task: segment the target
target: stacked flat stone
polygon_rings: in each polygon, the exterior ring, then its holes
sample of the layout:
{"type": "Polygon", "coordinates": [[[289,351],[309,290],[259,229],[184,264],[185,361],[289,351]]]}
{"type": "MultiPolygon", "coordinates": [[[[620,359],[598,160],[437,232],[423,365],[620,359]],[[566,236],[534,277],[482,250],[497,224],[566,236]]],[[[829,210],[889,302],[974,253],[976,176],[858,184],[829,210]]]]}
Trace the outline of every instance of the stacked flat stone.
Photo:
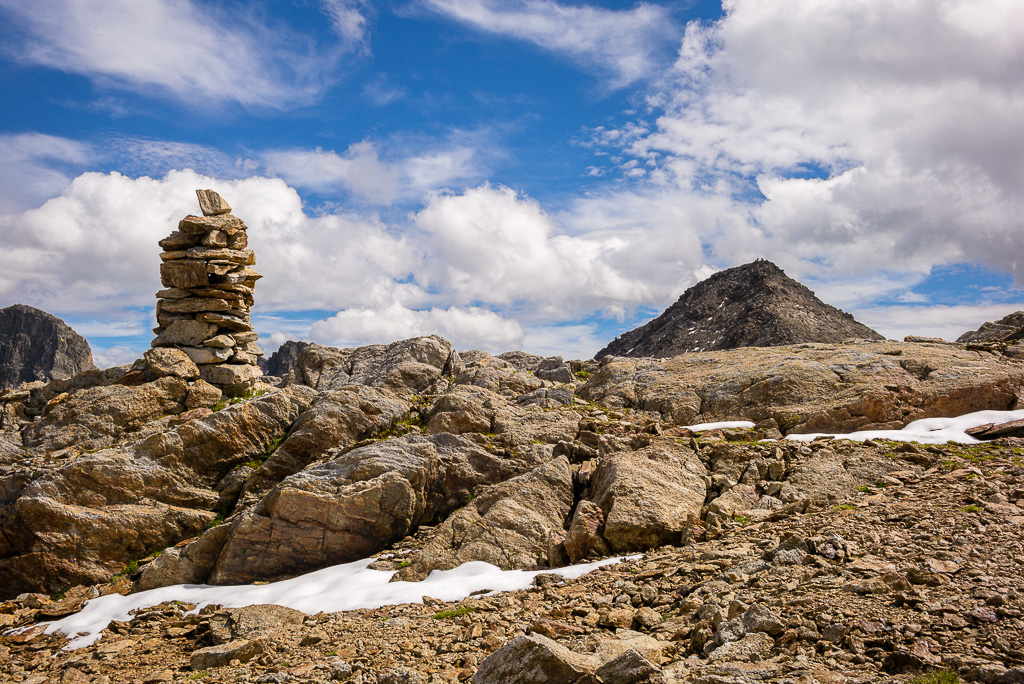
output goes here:
{"type": "Polygon", "coordinates": [[[258,336],[249,323],[255,283],[262,276],[250,267],[256,263],[253,251],[247,248],[246,225],[231,213],[231,207],[213,190],[196,190],[203,216],[187,216],[179,222],[178,229],[158,243],[162,249],[160,273],[163,289],[157,293],[156,315],[158,324],[151,347],[171,347],[183,350],[199,368],[202,379],[219,387],[228,394],[238,394],[250,391],[262,375],[256,361],[264,353],[257,343],[258,336]]]}

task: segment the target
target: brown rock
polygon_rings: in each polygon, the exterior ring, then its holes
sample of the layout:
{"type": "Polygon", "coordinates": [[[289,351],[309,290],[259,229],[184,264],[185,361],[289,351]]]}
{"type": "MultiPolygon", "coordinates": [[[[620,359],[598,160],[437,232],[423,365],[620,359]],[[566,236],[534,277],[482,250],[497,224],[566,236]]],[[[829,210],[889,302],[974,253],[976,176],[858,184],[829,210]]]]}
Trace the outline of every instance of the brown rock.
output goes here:
{"type": "Polygon", "coordinates": [[[206,286],[210,282],[207,273],[205,261],[191,259],[182,259],[162,262],[160,266],[161,283],[166,287],[183,289],[206,286]]]}
{"type": "Polygon", "coordinates": [[[215,386],[201,379],[190,385],[187,393],[185,403],[186,408],[190,409],[199,408],[213,408],[221,399],[223,395],[222,391],[215,386]]]}
{"type": "Polygon", "coordinates": [[[540,635],[517,637],[489,656],[482,662],[472,680],[474,684],[507,684],[514,681],[523,684],[543,683],[586,684],[598,684],[594,674],[599,664],[593,656],[576,654],[548,638],[540,635]]]}
{"type": "Polygon", "coordinates": [[[625,452],[602,457],[592,478],[593,500],[605,514],[604,538],[615,553],[649,549],[678,541],[689,519],[699,518],[706,493],[704,478],[705,470],[693,452],[669,439],[659,439],[651,446],[636,452],[625,452]]]}
{"type": "Polygon", "coordinates": [[[231,213],[231,207],[219,194],[212,190],[206,189],[197,189],[196,192],[199,202],[201,210],[204,216],[216,216],[231,213]]]}
{"type": "Polygon", "coordinates": [[[611,555],[611,551],[607,543],[602,536],[604,524],[604,515],[599,506],[591,501],[587,500],[580,500],[572,519],[567,536],[564,543],[565,549],[571,562],[576,563],[591,556],[604,557],[611,555]]]}
{"type": "Polygon", "coordinates": [[[187,380],[198,378],[199,370],[186,353],[180,350],[171,348],[153,348],[143,353],[149,371],[158,378],[169,376],[183,378],[187,380]]]}
{"type": "Polygon", "coordinates": [[[217,327],[212,324],[188,318],[173,321],[166,328],[159,333],[151,345],[155,347],[181,345],[186,346],[199,346],[207,339],[216,333],[217,327]]]}

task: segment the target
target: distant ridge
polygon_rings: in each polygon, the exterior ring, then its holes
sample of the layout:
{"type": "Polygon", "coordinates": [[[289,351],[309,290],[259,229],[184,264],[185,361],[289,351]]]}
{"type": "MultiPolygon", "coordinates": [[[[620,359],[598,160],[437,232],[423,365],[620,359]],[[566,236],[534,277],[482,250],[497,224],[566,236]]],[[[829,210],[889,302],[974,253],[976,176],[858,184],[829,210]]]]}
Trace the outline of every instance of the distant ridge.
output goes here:
{"type": "Polygon", "coordinates": [[[87,341],[62,320],[44,311],[22,304],[17,304],[0,309],[0,388],[13,387],[25,382],[68,378],[82,371],[93,367],[91,349],[87,341]]]}
{"type": "Polygon", "coordinates": [[[606,355],[664,358],[691,352],[751,347],[779,346],[807,342],[841,342],[848,338],[884,339],[881,335],[857,321],[849,314],[820,301],[811,290],[789,277],[771,261],[757,260],[751,263],[721,271],[690,288],[671,306],[655,319],[618,337],[595,355],[597,360],[606,355]]]}

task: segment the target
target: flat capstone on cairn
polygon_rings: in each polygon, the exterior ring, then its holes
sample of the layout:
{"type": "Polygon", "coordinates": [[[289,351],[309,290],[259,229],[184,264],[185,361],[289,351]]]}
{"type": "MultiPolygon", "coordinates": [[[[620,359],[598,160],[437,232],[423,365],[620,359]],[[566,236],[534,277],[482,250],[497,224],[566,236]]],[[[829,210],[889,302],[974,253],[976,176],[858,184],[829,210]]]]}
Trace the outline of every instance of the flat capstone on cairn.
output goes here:
{"type": "Polygon", "coordinates": [[[213,190],[196,190],[203,216],[187,216],[179,222],[178,229],[158,243],[162,249],[160,273],[163,289],[157,292],[156,314],[158,325],[152,348],[169,347],[180,349],[198,366],[201,378],[233,396],[251,391],[263,374],[256,361],[264,353],[257,343],[258,336],[251,326],[250,317],[256,279],[263,277],[251,267],[255,264],[254,252],[247,248],[247,228],[243,221],[231,214],[231,206],[213,190]]]}

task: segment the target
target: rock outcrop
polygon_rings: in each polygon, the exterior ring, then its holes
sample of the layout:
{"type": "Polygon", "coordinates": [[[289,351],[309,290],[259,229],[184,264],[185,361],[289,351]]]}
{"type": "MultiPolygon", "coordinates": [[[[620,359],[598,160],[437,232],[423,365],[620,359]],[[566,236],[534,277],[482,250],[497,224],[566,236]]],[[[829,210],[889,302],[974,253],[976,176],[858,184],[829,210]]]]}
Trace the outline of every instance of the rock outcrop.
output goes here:
{"type": "Polygon", "coordinates": [[[726,420],[750,420],[785,433],[810,432],[844,432],[861,429],[897,429],[918,418],[959,415],[984,409],[1009,410],[1024,408],[1024,364],[1005,356],[935,343],[865,342],[854,344],[805,344],[792,346],[696,353],[663,360],[642,360],[617,357],[606,357],[577,394],[582,398],[607,405],[655,411],[665,419],[681,425],[726,420]]]}
{"type": "Polygon", "coordinates": [[[983,348],[997,350],[1003,354],[1015,358],[1024,358],[1024,311],[1017,311],[995,322],[986,322],[978,330],[966,332],[955,341],[976,348],[983,348]]]}
{"type": "Polygon", "coordinates": [[[822,302],[806,287],[785,275],[783,271],[768,260],[757,261],[719,272],[689,289],[657,318],[638,328],[621,335],[594,356],[598,360],[607,355],[665,358],[691,352],[732,349],[742,347],[767,347],[809,342],[838,343],[851,338],[882,340],[882,336],[857,321],[849,314],[822,302]]]}
{"type": "Polygon", "coordinates": [[[65,379],[93,367],[91,348],[86,340],[60,319],[39,309],[20,304],[16,304],[0,309],[0,389],[17,387],[20,383],[58,379],[65,379]]]}
{"type": "Polygon", "coordinates": [[[165,288],[157,293],[156,317],[158,325],[152,347],[171,347],[181,350],[197,365],[202,379],[233,395],[249,392],[262,374],[257,362],[264,352],[256,343],[258,336],[249,322],[256,280],[263,277],[250,267],[255,264],[254,252],[249,250],[245,224],[230,213],[231,208],[218,194],[210,190],[197,190],[203,217],[187,216],[179,222],[178,229],[159,243],[162,249],[161,281],[165,288]]]}

